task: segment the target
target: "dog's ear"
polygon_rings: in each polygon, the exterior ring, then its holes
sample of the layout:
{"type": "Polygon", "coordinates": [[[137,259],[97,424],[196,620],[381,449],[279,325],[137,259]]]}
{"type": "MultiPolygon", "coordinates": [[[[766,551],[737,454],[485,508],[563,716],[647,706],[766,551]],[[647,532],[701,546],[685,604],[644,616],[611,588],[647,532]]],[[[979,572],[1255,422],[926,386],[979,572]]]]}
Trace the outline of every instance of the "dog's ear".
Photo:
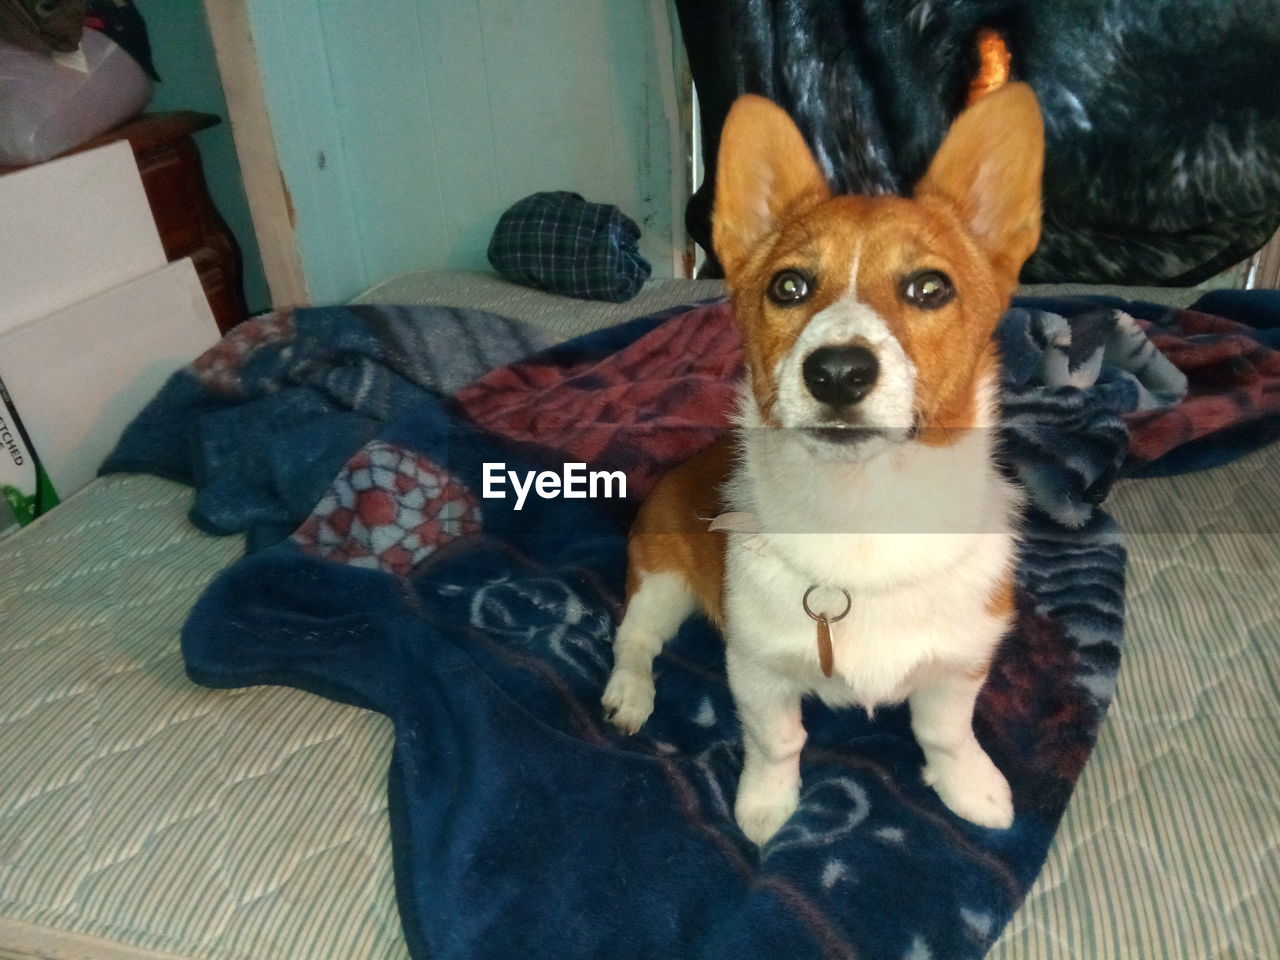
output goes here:
{"type": "Polygon", "coordinates": [[[725,121],[718,152],[712,245],[731,282],[756,244],[774,231],[781,221],[829,197],[829,189],[814,158],[793,121],[781,108],[764,98],[746,94],[735,101],[725,121]]]}
{"type": "Polygon", "coordinates": [[[1043,121],[1033,90],[1025,83],[1009,83],[982,97],[957,117],[915,191],[916,198],[939,197],[954,206],[1002,279],[1012,287],[1023,264],[1038,245],[1041,226],[1041,198],[1044,151],[1043,121]]]}

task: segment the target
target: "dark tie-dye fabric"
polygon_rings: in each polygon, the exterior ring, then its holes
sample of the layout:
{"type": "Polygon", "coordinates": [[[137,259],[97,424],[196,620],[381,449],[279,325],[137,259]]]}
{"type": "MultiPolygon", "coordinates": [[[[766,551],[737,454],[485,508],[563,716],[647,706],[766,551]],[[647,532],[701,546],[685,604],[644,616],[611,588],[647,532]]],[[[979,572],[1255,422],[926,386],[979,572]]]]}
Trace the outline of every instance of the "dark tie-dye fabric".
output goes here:
{"type": "Polygon", "coordinates": [[[1040,246],[1023,270],[1023,282],[1192,285],[1231,268],[1267,241],[1280,223],[1280,4],[1271,0],[721,0],[676,0],[699,100],[706,177],[687,208],[691,236],[708,251],[719,133],[731,102],[741,93],[761,93],[783,106],[796,120],[833,187],[846,193],[905,193],[917,182],[965,99],[976,68],[976,34],[985,26],[1001,30],[1011,51],[1013,78],[1028,81],[1040,100],[1045,122],[1044,230],[1040,246]]]}

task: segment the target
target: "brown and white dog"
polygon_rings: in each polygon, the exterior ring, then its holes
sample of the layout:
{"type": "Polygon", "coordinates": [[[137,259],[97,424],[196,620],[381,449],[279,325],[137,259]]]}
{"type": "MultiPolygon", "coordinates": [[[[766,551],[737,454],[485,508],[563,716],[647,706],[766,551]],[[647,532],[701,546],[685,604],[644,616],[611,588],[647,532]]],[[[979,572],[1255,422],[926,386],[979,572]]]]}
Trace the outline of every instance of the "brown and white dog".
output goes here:
{"type": "Polygon", "coordinates": [[[831,196],[816,162],[787,114],[766,100],[749,95],[735,102],[722,133],[713,235],[745,346],[746,371],[734,433],[666,475],[646,499],[630,536],[626,612],[614,642],[615,664],[602,701],[612,722],[628,733],[638,730],[654,709],[653,659],[687,616],[699,608],[724,631],[729,682],[744,729],[744,762],[735,805],[736,820],[749,838],[762,845],[783,825],[799,803],[802,698],[813,694],[832,706],[910,703],[913,731],[925,755],[924,776],[952,812],[979,825],[1005,829],[1014,819],[1010,788],[976,739],[971,725],[975,700],[1012,615],[1012,575],[1019,497],[992,460],[998,363],[991,334],[1039,237],[1043,134],[1039,105],[1029,87],[1012,82],[979,99],[957,118],[912,197],[831,196]]]}

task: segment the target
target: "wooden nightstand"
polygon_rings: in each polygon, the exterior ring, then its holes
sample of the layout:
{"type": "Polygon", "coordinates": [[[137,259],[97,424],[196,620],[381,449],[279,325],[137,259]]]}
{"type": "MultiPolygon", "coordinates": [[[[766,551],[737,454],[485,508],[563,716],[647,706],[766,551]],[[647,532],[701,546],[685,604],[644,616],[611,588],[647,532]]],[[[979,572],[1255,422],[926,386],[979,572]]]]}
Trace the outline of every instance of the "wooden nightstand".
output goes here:
{"type": "MultiPolygon", "coordinates": [[[[171,260],[191,257],[219,329],[224,333],[248,316],[242,281],[242,254],[233,236],[210,198],[193,133],[222,122],[214,115],[186,111],[144,114],[107,133],[67,152],[74,153],[126,139],[133,150],[166,256],[171,260]]],[[[0,176],[18,168],[0,167],[0,176]]]]}

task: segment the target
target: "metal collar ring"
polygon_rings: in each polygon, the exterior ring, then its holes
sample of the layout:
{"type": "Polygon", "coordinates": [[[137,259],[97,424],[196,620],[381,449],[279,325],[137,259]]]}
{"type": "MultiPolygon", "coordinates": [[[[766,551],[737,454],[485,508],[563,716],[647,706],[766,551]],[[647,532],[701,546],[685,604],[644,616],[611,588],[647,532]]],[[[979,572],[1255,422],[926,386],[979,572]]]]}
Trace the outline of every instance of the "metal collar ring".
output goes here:
{"type": "Polygon", "coordinates": [[[827,616],[823,613],[814,613],[809,604],[809,599],[815,590],[819,589],[820,585],[815,584],[806,591],[802,599],[802,605],[805,612],[810,618],[816,621],[825,619],[828,623],[837,622],[847,616],[851,608],[851,598],[849,592],[841,588],[836,588],[843,594],[845,601],[845,608],[836,616],[827,616]]]}

